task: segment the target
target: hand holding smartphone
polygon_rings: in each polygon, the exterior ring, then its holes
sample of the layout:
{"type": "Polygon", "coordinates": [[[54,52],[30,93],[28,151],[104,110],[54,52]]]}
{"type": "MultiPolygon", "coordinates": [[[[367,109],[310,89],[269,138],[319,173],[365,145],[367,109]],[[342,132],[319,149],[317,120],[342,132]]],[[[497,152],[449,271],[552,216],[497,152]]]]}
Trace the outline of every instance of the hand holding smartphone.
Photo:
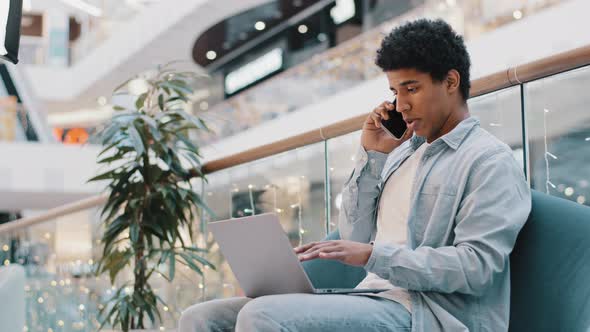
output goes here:
{"type": "MultiPolygon", "coordinates": [[[[398,112],[395,109],[388,111],[389,119],[386,120],[382,118],[381,122],[383,130],[396,140],[401,140],[407,130],[407,125],[403,118],[402,114],[398,112]]],[[[396,102],[396,98],[392,102],[395,108],[396,102]]]]}

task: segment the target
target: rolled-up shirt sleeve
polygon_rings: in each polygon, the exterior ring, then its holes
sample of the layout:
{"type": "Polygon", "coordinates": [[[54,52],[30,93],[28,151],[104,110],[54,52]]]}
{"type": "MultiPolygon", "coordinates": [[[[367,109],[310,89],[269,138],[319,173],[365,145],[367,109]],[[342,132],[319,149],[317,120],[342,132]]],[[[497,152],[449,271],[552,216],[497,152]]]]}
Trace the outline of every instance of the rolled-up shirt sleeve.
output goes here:
{"type": "Polygon", "coordinates": [[[342,239],[350,240],[360,242],[369,242],[375,223],[375,212],[377,201],[379,194],[379,185],[382,180],[381,173],[389,155],[375,151],[367,151],[361,146],[355,157],[356,165],[350,177],[344,185],[342,192],[342,202],[338,222],[340,235],[342,239]]]}
{"type": "Polygon", "coordinates": [[[504,271],[509,262],[509,256],[514,246],[518,233],[527,220],[531,207],[531,192],[520,167],[507,150],[490,155],[476,165],[470,173],[463,197],[455,218],[454,239],[452,245],[436,248],[424,246],[413,249],[400,246],[375,244],[373,251],[365,267],[366,270],[390,281],[393,285],[416,291],[433,291],[447,293],[457,292],[481,296],[494,281],[494,278],[504,271]]]}

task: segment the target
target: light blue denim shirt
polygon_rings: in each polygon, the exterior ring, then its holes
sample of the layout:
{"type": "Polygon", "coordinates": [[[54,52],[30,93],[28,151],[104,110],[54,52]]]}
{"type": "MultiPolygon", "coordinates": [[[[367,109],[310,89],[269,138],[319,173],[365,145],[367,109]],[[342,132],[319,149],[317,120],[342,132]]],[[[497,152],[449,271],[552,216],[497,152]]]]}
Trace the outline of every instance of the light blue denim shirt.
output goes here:
{"type": "MultiPolygon", "coordinates": [[[[508,330],[510,297],[510,270],[509,257],[519,232],[527,220],[531,207],[531,195],[521,167],[513,157],[510,148],[479,126],[479,121],[472,117],[464,120],[450,132],[436,140],[426,149],[417,169],[411,195],[411,206],[408,218],[408,239],[406,247],[376,244],[364,269],[386,279],[394,285],[408,289],[412,298],[412,331],[419,332],[484,331],[499,332],[508,330]]],[[[375,238],[378,201],[385,181],[425,140],[415,135],[388,155],[373,151],[366,152],[361,148],[358,155],[356,168],[343,188],[343,201],[339,221],[341,238],[367,243],[375,238]]]]}

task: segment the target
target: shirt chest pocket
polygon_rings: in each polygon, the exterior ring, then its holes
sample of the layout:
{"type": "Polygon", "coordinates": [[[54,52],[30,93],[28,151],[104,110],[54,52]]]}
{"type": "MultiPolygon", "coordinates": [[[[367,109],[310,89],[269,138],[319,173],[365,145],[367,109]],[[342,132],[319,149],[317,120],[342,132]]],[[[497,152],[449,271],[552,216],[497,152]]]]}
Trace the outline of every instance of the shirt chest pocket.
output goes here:
{"type": "Polygon", "coordinates": [[[425,184],[419,192],[415,208],[415,224],[416,238],[419,243],[433,245],[442,245],[446,240],[452,231],[455,213],[454,208],[456,197],[456,189],[451,186],[436,184],[425,184]],[[427,242],[422,242],[425,238],[427,242]]]}

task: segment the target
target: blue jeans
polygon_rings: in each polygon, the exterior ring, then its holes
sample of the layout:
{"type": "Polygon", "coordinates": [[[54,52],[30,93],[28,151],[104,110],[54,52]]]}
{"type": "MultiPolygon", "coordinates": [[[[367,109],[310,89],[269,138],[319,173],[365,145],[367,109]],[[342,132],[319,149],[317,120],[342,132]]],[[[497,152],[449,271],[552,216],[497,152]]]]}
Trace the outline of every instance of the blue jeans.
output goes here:
{"type": "Polygon", "coordinates": [[[193,305],[183,312],[179,322],[178,332],[228,331],[247,332],[256,331],[260,332],[295,331],[411,331],[411,314],[399,303],[385,299],[367,296],[345,295],[283,294],[279,295],[265,296],[253,299],[241,297],[215,300],[193,305]]]}

